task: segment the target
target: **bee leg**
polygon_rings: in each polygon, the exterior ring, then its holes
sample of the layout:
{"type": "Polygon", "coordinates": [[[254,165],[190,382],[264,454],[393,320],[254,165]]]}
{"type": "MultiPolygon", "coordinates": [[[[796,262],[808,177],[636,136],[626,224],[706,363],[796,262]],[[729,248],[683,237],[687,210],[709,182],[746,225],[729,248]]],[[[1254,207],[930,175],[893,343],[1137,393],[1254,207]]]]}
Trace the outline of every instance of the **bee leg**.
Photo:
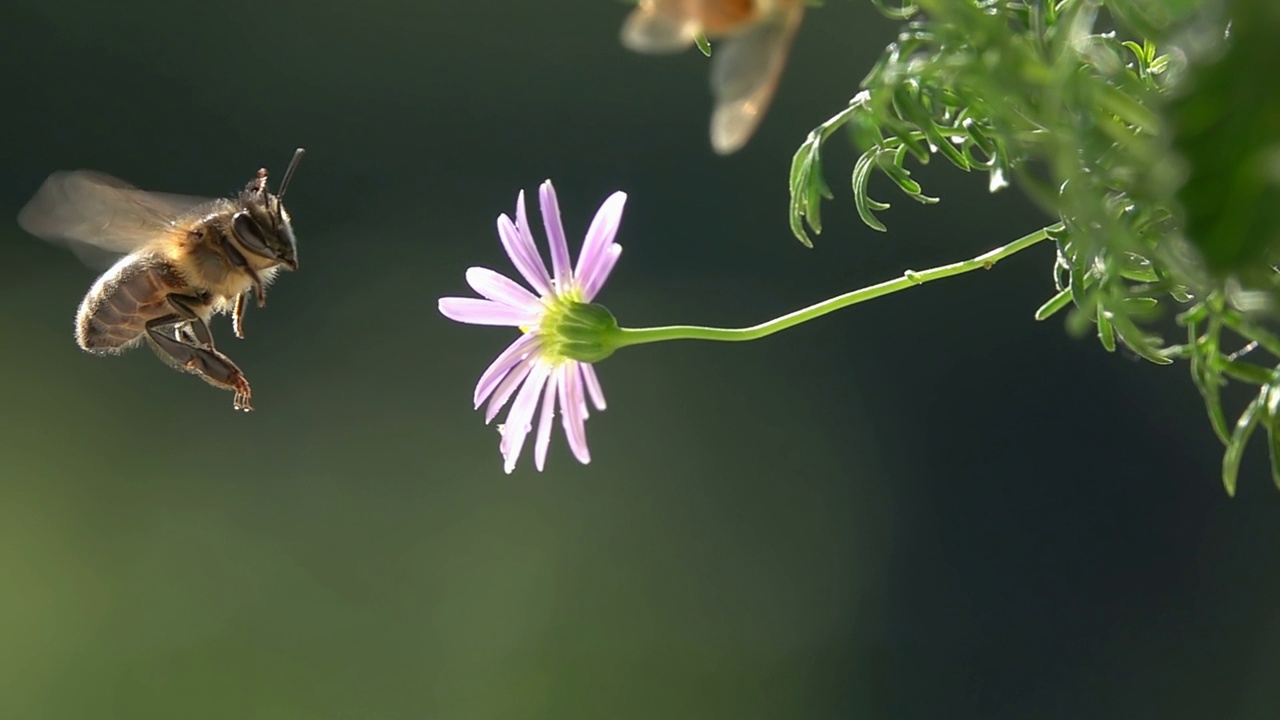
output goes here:
{"type": "Polygon", "coordinates": [[[266,295],[265,286],[256,272],[249,268],[246,268],[246,272],[251,276],[253,283],[253,287],[257,306],[261,308],[266,306],[266,295]]]}
{"type": "Polygon", "coordinates": [[[246,274],[251,278],[258,307],[264,307],[266,302],[265,288],[259,275],[248,263],[243,254],[232,245],[226,238],[222,237],[220,241],[221,249],[231,264],[246,274]]]}
{"type": "Polygon", "coordinates": [[[245,293],[241,293],[236,299],[232,315],[233,330],[237,338],[244,339],[243,325],[246,308],[245,293]]]}
{"type": "Polygon", "coordinates": [[[165,297],[183,321],[187,321],[191,330],[197,341],[205,345],[210,349],[214,349],[214,342],[207,324],[195,310],[194,306],[202,303],[201,299],[193,296],[174,294],[170,294],[165,297]]]}
{"type": "MultiPolygon", "coordinates": [[[[226,356],[207,345],[202,347],[167,334],[163,330],[177,323],[186,322],[185,318],[176,314],[150,320],[146,325],[148,341],[160,356],[176,368],[198,376],[214,386],[234,391],[233,405],[236,410],[253,411],[250,403],[251,389],[242,371],[226,356]]],[[[193,334],[198,337],[200,331],[193,329],[193,334]]],[[[209,332],[206,325],[203,332],[209,332]]],[[[192,328],[199,326],[193,323],[192,328]]]]}

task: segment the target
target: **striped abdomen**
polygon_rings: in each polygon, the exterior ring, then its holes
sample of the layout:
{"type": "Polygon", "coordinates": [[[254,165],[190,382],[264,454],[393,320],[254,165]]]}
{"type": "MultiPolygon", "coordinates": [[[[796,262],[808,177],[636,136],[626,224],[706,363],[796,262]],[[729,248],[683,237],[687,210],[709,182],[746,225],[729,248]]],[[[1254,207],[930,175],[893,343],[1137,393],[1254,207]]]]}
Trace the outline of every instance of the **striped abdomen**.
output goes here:
{"type": "Polygon", "coordinates": [[[138,342],[145,333],[148,321],[175,313],[167,298],[168,294],[190,292],[184,279],[163,257],[150,253],[140,253],[123,258],[96,281],[80,305],[76,321],[76,339],[82,349],[99,354],[119,353],[138,342]]]}

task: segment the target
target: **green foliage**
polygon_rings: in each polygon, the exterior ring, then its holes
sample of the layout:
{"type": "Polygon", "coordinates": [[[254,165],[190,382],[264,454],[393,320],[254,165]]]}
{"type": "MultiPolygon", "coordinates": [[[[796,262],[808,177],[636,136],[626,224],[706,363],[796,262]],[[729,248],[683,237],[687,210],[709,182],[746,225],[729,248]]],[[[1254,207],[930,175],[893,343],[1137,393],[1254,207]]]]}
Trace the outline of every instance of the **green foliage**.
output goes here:
{"type": "Polygon", "coordinates": [[[1280,486],[1280,343],[1263,325],[1277,315],[1275,252],[1280,248],[1280,64],[1280,5],[1269,0],[1239,0],[1221,17],[1216,3],[1187,0],[919,0],[912,7],[876,0],[883,13],[906,24],[862,82],[850,105],[811,132],[794,157],[790,174],[792,231],[804,245],[821,232],[820,204],[834,195],[824,180],[821,150],[843,128],[862,154],[851,171],[850,190],[860,217],[871,229],[886,230],[876,215],[890,206],[869,196],[870,179],[880,174],[917,203],[936,203],[912,176],[907,161],[926,163],[938,155],[965,172],[982,171],[993,193],[1013,183],[1057,221],[1050,233],[1058,248],[1052,274],[1056,292],[1034,315],[1040,321],[1066,311],[1067,331],[1080,336],[1092,329],[1107,352],[1122,347],[1157,365],[1186,360],[1209,413],[1210,424],[1224,444],[1223,483],[1233,495],[1244,445],[1260,426],[1268,436],[1275,482],[1280,486]],[[1259,387],[1256,395],[1233,424],[1223,406],[1223,387],[1230,381],[1259,387]],[[1186,343],[1167,338],[1170,315],[1185,330],[1186,343]],[[1255,363],[1242,359],[1251,352],[1273,356],[1255,363]],[[1224,16],[1236,19],[1230,36],[1224,16]]]}
{"type": "Polygon", "coordinates": [[[1273,261],[1280,246],[1280,98],[1275,75],[1280,67],[1280,2],[1239,2],[1233,10],[1232,40],[1222,56],[1193,69],[1186,92],[1172,105],[1170,114],[1176,124],[1174,146],[1188,161],[1188,178],[1177,194],[1186,215],[1186,230],[1213,272],[1247,275],[1254,282],[1266,280],[1257,272],[1260,267],[1270,276],[1268,262],[1273,261]]]}
{"type": "Polygon", "coordinates": [[[711,53],[711,46],[709,41],[705,34],[699,33],[695,38],[695,44],[699,51],[706,57],[710,57],[711,53]]]}

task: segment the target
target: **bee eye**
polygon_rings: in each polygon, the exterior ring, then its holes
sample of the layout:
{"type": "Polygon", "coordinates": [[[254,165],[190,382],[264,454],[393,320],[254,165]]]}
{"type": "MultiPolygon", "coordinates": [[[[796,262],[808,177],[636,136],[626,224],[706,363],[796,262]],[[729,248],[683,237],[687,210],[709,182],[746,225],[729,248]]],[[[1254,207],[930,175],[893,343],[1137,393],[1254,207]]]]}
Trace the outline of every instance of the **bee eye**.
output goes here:
{"type": "Polygon", "coordinates": [[[269,249],[266,243],[265,234],[257,222],[247,212],[238,212],[233,219],[233,230],[237,238],[246,250],[263,257],[274,257],[274,253],[269,249]]]}

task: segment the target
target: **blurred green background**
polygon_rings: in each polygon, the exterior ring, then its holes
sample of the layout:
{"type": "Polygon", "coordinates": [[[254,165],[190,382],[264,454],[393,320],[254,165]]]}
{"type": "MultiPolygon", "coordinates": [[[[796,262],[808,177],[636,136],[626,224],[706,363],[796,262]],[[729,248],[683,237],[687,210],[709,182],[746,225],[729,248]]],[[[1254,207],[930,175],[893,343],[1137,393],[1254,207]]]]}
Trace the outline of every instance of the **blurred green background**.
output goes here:
{"type": "Polygon", "coordinates": [[[886,187],[888,235],[861,226],[845,193],[852,152],[833,141],[827,176],[840,199],[824,207],[826,231],[812,252],[796,243],[785,225],[789,158],[810,128],[841,108],[896,27],[862,3],[834,2],[809,14],[770,115],[744,152],[719,159],[708,148],[707,61],[695,52],[662,59],[627,54],[615,40],[627,5],[603,0],[449,3],[201,3],[10,0],[0,12],[0,61],[6,69],[0,134],[0,338],[0,717],[25,719],[812,718],[1275,718],[1280,712],[1280,505],[1260,443],[1247,459],[1238,498],[1228,501],[1218,480],[1220,450],[1184,366],[1156,368],[1030,318],[1051,291],[1051,247],[1036,248],[981,276],[965,276],[860,306],[764,341],[740,345],[676,344],[628,349],[599,366],[610,408],[588,422],[594,464],[578,466],[557,434],[546,473],[502,474],[496,434],[469,405],[474,380],[512,334],[450,323],[435,310],[437,296],[466,293],[464,268],[482,264],[510,273],[493,226],[520,190],[553,178],[571,235],[580,238],[597,206],[615,188],[631,194],[619,239],[627,252],[601,298],[625,324],[751,324],[848,289],[986,250],[1046,223],[1014,190],[989,197],[985,180],[936,163],[917,173],[943,204],[913,207],[886,187]],[[256,414],[233,413],[230,396],[164,367],[146,349],[104,360],[76,349],[70,321],[94,274],[61,248],[27,237],[11,218],[51,170],[99,168],[150,189],[210,195],[234,192],[263,164],[279,173],[297,145],[310,151],[290,191],[302,269],[279,279],[265,309],[250,308],[244,342],[221,320],[214,332],[254,385],[256,414]]]}

